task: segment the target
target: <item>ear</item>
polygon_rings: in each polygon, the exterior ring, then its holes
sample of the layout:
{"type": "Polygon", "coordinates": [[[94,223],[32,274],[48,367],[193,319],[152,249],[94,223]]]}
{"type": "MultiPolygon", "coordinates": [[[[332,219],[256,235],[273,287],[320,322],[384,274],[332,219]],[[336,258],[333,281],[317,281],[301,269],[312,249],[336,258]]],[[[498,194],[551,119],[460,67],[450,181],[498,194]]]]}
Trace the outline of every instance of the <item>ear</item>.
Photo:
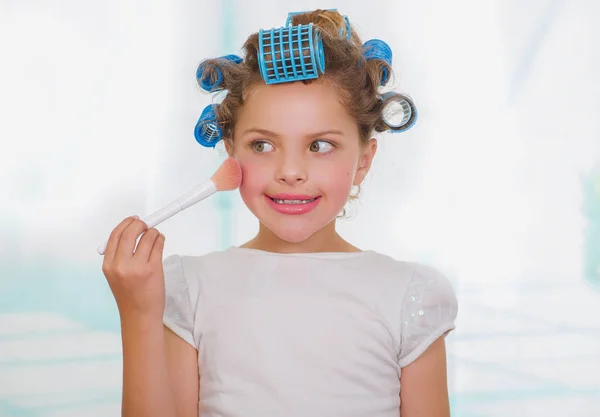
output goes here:
{"type": "Polygon", "coordinates": [[[362,153],[359,162],[358,167],[354,179],[353,185],[357,186],[361,184],[364,180],[366,176],[370,169],[372,162],[377,150],[377,141],[375,138],[371,138],[363,147],[362,153]]]}

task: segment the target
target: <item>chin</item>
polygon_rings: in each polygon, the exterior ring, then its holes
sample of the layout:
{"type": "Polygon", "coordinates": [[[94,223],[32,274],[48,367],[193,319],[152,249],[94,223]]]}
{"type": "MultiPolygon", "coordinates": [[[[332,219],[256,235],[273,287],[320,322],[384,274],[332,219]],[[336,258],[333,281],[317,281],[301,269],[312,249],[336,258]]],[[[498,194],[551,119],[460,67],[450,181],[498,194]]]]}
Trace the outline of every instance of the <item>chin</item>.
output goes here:
{"type": "Polygon", "coordinates": [[[269,213],[264,216],[257,216],[260,222],[276,236],[280,239],[286,242],[296,244],[304,242],[336,220],[337,216],[335,214],[323,213],[311,213],[314,215],[281,215],[269,213]]]}
{"type": "Polygon", "coordinates": [[[301,243],[307,240],[316,232],[323,227],[311,227],[307,225],[302,226],[302,225],[293,226],[288,223],[284,225],[282,221],[278,223],[273,225],[263,223],[270,231],[280,239],[287,242],[292,243],[301,243]]]}

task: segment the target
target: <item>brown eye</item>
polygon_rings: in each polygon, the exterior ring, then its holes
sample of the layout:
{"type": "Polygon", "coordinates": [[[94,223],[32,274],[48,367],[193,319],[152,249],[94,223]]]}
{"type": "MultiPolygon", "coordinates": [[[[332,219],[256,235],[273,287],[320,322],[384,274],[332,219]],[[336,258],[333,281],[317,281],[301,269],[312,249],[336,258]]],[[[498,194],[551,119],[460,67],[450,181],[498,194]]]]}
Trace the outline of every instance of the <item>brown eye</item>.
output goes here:
{"type": "Polygon", "coordinates": [[[334,147],[330,142],[320,140],[322,141],[314,141],[310,146],[310,151],[313,152],[326,153],[331,151],[334,147]]]}
{"type": "Polygon", "coordinates": [[[272,151],[273,147],[272,145],[267,142],[263,141],[253,141],[251,145],[254,151],[259,153],[263,153],[272,151]]]}

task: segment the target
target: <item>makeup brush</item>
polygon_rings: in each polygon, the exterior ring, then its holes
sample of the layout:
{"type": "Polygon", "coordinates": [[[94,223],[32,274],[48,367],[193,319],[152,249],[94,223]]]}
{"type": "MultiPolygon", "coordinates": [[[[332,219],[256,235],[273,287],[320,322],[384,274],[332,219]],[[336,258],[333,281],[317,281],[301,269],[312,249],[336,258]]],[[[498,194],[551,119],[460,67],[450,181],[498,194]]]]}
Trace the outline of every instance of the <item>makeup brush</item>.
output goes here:
{"type": "MultiPolygon", "coordinates": [[[[146,217],[141,219],[147,224],[148,228],[152,228],[185,209],[205,199],[219,191],[228,191],[236,189],[240,186],[242,178],[242,172],[239,164],[234,158],[228,157],[210,179],[181,196],[169,204],[146,217]]],[[[107,241],[97,248],[99,254],[103,256],[106,250],[107,241]]]]}

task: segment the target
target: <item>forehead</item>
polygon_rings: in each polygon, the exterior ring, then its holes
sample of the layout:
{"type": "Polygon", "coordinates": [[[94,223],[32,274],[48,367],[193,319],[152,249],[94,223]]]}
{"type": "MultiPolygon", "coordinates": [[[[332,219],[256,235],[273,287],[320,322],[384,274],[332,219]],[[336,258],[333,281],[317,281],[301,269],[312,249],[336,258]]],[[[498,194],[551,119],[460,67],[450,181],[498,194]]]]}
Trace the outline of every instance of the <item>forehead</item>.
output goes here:
{"type": "Polygon", "coordinates": [[[340,130],[349,134],[356,132],[356,124],[342,103],[339,95],[334,86],[325,81],[319,80],[306,85],[301,82],[285,83],[272,85],[258,84],[250,90],[243,106],[239,109],[235,128],[257,127],[282,133],[290,133],[308,131],[334,129],[340,130]]]}

